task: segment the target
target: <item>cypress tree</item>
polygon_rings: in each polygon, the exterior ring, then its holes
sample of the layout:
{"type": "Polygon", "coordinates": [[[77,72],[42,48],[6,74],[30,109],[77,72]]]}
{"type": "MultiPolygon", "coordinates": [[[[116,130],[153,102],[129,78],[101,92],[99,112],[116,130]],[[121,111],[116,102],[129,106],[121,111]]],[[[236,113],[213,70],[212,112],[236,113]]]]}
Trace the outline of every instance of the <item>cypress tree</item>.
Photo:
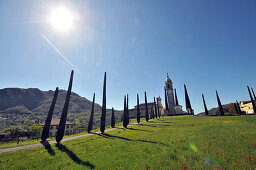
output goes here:
{"type": "Polygon", "coordinates": [[[247,86],[250,97],[252,104],[254,113],[256,113],[256,108],[255,103],[252,96],[249,86],[247,86]]]}
{"type": "Polygon", "coordinates": [[[179,105],[178,98],[177,99],[176,87],[175,89],[175,105],[179,105]]]}
{"type": "Polygon", "coordinates": [[[167,95],[166,86],[165,89],[165,107],[167,112],[169,113],[168,102],[167,95]]]}
{"type": "Polygon", "coordinates": [[[148,110],[147,101],[147,96],[145,91],[145,101],[146,111],[145,116],[147,123],[149,120],[148,110]]]}
{"type": "Polygon", "coordinates": [[[209,115],[207,107],[205,102],[204,95],[202,93],[202,97],[205,110],[205,115],[209,115]]]}
{"type": "Polygon", "coordinates": [[[127,96],[127,111],[126,109],[127,113],[127,124],[129,124],[129,108],[128,101],[129,103],[128,97],[128,93],[127,96]]]}
{"type": "Polygon", "coordinates": [[[256,99],[256,98],[253,88],[251,88],[253,95],[255,101],[256,99]]]}
{"type": "Polygon", "coordinates": [[[233,103],[234,105],[235,110],[238,116],[239,114],[240,116],[239,111],[237,107],[236,103],[233,103]]]}
{"type": "Polygon", "coordinates": [[[188,113],[192,113],[193,115],[193,109],[192,109],[190,101],[187,90],[185,83],[184,85],[185,95],[186,109],[188,113]]]}
{"type": "Polygon", "coordinates": [[[124,96],[124,108],[123,121],[123,127],[126,128],[127,128],[128,124],[127,123],[127,113],[126,109],[127,111],[126,100],[126,96],[124,96]]]}
{"type": "Polygon", "coordinates": [[[140,113],[139,100],[139,95],[137,93],[137,122],[139,125],[140,121],[140,113]]]}
{"type": "Polygon", "coordinates": [[[91,112],[91,113],[88,125],[88,130],[86,131],[90,132],[92,130],[93,124],[94,110],[95,98],[95,94],[94,92],[92,105],[91,112]]]}
{"type": "Polygon", "coordinates": [[[56,138],[57,146],[63,138],[65,130],[66,121],[68,110],[69,104],[71,93],[72,85],[73,81],[73,77],[74,71],[72,70],[70,78],[69,85],[67,93],[65,102],[62,113],[57,132],[56,138]]]}
{"type": "Polygon", "coordinates": [[[158,116],[157,112],[157,108],[155,100],[155,96],[154,99],[154,104],[155,110],[155,114],[156,120],[158,116]]]}
{"type": "Polygon", "coordinates": [[[103,92],[103,97],[102,108],[101,123],[100,130],[102,134],[104,133],[105,129],[106,115],[106,73],[105,71],[104,77],[103,92]]]}
{"type": "Polygon", "coordinates": [[[42,134],[41,135],[41,139],[43,143],[49,136],[50,126],[52,118],[53,113],[55,106],[58,94],[58,86],[55,91],[54,95],[49,111],[46,119],[45,124],[43,128],[42,134]]]}
{"type": "Polygon", "coordinates": [[[224,116],[224,111],[220,100],[217,90],[216,92],[217,100],[219,108],[220,114],[220,116],[224,116]]]}
{"type": "Polygon", "coordinates": [[[112,106],[112,110],[111,123],[111,127],[114,128],[115,126],[115,121],[114,108],[112,106]]]}
{"type": "Polygon", "coordinates": [[[159,99],[157,98],[157,105],[158,117],[160,118],[161,115],[160,114],[159,104],[158,103],[159,103],[159,99]]]}
{"type": "Polygon", "coordinates": [[[239,113],[239,115],[242,115],[242,110],[241,112],[240,106],[237,100],[236,99],[236,103],[239,113]]]}

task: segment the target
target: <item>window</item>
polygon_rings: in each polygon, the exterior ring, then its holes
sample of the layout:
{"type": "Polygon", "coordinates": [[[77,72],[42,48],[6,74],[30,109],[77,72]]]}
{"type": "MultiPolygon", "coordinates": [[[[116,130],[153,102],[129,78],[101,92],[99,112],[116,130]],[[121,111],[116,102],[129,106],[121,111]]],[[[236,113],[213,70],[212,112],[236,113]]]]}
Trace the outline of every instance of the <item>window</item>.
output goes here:
{"type": "Polygon", "coordinates": [[[67,128],[69,128],[69,125],[67,125],[67,128]]]}

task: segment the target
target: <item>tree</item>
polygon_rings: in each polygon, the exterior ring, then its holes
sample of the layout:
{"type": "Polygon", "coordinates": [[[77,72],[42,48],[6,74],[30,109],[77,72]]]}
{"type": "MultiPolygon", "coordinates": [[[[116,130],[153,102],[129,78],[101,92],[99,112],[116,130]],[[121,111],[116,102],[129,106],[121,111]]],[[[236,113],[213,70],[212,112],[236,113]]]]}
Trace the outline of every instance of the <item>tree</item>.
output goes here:
{"type": "Polygon", "coordinates": [[[139,100],[139,95],[137,93],[137,122],[139,125],[140,121],[140,113],[139,100]]]}
{"type": "Polygon", "coordinates": [[[153,106],[152,104],[151,109],[151,116],[150,117],[151,119],[155,119],[154,111],[153,106]]]}
{"type": "Polygon", "coordinates": [[[128,124],[127,123],[127,110],[126,112],[127,108],[126,103],[127,99],[126,101],[126,94],[124,97],[124,108],[123,121],[123,127],[126,128],[127,128],[128,124]]]}
{"type": "Polygon", "coordinates": [[[204,95],[202,93],[202,97],[205,110],[205,115],[209,115],[207,107],[205,102],[204,95]]]}
{"type": "Polygon", "coordinates": [[[49,136],[50,126],[52,118],[53,113],[55,106],[58,94],[58,86],[55,91],[53,99],[48,113],[47,117],[45,121],[45,126],[44,124],[43,130],[41,135],[41,139],[43,143],[49,136]]]}
{"type": "Polygon", "coordinates": [[[185,83],[184,85],[185,95],[186,109],[189,114],[193,114],[194,113],[192,108],[191,105],[187,90],[185,83]]]}
{"type": "Polygon", "coordinates": [[[167,95],[166,86],[165,89],[165,107],[167,112],[169,113],[168,102],[167,95]]]}
{"type": "Polygon", "coordinates": [[[71,93],[72,88],[73,78],[74,71],[72,69],[71,73],[68,89],[65,102],[62,113],[57,133],[56,138],[57,145],[59,145],[60,142],[63,138],[65,130],[66,121],[68,110],[69,104],[71,93]]]}
{"type": "Polygon", "coordinates": [[[24,136],[22,135],[26,132],[25,131],[21,126],[10,126],[10,127],[6,129],[6,132],[10,137],[15,138],[19,137],[20,136],[24,136]]]}
{"type": "Polygon", "coordinates": [[[157,108],[155,100],[155,96],[154,98],[154,102],[155,114],[156,120],[158,117],[157,108]]]}
{"type": "Polygon", "coordinates": [[[127,110],[126,108],[127,114],[127,126],[129,123],[129,110],[128,101],[129,103],[128,97],[128,93],[127,96],[127,110]]]}
{"type": "Polygon", "coordinates": [[[114,108],[112,106],[112,110],[111,123],[111,127],[114,128],[115,126],[115,121],[114,108]]]}
{"type": "Polygon", "coordinates": [[[179,105],[178,98],[177,99],[176,87],[175,89],[175,105],[179,105]]]}
{"type": "Polygon", "coordinates": [[[224,116],[224,112],[220,99],[217,91],[216,90],[216,95],[219,108],[220,114],[220,116],[224,116]]]}
{"type": "Polygon", "coordinates": [[[30,137],[38,139],[40,137],[43,127],[41,126],[35,125],[33,125],[29,127],[29,132],[28,130],[30,137]]]}
{"type": "Polygon", "coordinates": [[[247,86],[249,94],[252,104],[254,113],[256,113],[256,108],[255,103],[252,96],[249,86],[247,86]]]}
{"type": "Polygon", "coordinates": [[[88,125],[88,130],[87,128],[88,133],[92,130],[93,124],[94,111],[95,97],[95,92],[93,95],[93,100],[92,104],[91,113],[88,125]]]}
{"type": "Polygon", "coordinates": [[[145,101],[146,111],[145,116],[147,123],[149,120],[148,110],[147,101],[147,95],[145,91],[145,101]]]}
{"type": "Polygon", "coordinates": [[[105,129],[106,115],[106,71],[104,77],[103,93],[103,97],[102,108],[101,123],[100,130],[102,134],[104,133],[105,129]]]}

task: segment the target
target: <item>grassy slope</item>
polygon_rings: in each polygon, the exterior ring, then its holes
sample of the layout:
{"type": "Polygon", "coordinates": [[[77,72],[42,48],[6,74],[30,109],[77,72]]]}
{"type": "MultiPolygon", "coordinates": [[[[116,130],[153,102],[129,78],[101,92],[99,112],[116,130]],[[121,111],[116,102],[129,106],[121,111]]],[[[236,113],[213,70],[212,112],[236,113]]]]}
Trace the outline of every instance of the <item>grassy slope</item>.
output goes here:
{"type": "Polygon", "coordinates": [[[73,168],[77,169],[94,167],[97,169],[121,169],[146,169],[147,167],[151,169],[191,168],[196,169],[204,169],[208,167],[216,168],[241,169],[256,169],[256,116],[222,117],[207,117],[185,116],[178,117],[165,117],[158,120],[133,126],[126,130],[122,129],[109,132],[104,136],[96,135],[71,141],[64,142],[63,147],[59,149],[52,145],[52,150],[48,149],[50,153],[42,147],[10,153],[0,154],[0,169],[5,168],[14,168],[19,169],[23,168],[30,169],[61,169],[59,168],[69,169],[73,168]],[[52,157],[49,153],[54,154],[52,157]]]}

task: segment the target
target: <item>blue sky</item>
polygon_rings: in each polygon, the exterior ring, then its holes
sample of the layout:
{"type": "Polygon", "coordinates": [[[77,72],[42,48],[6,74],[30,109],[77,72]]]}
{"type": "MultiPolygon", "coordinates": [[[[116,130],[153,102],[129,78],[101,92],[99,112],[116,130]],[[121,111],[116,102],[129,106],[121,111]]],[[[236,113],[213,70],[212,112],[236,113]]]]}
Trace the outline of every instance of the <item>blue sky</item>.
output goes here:
{"type": "Polygon", "coordinates": [[[148,92],[148,100],[151,101],[155,95],[164,98],[164,82],[166,78],[166,72],[168,72],[177,90],[180,104],[185,105],[183,84],[186,83],[192,106],[197,113],[203,111],[201,95],[203,92],[209,109],[217,106],[215,91],[217,89],[223,105],[238,100],[245,100],[249,99],[246,87],[248,85],[256,89],[255,76],[256,56],[256,1],[252,0],[218,0],[214,1],[196,0],[112,0],[62,1],[62,5],[76,16],[73,29],[65,32],[61,32],[53,28],[52,24],[47,21],[52,10],[60,6],[61,1],[45,0],[33,0],[15,1],[1,0],[0,5],[0,88],[15,87],[27,88],[34,87],[44,90],[54,90],[56,86],[63,89],[67,89],[70,71],[74,68],[65,61],[41,35],[42,32],[79,71],[75,70],[73,91],[91,100],[94,92],[96,93],[96,102],[102,104],[102,89],[104,72],[107,71],[107,108],[113,107],[117,109],[123,109],[123,96],[128,93],[130,100],[130,106],[134,106],[136,102],[136,94],[140,93],[140,100],[144,101],[144,91],[148,92]]]}

